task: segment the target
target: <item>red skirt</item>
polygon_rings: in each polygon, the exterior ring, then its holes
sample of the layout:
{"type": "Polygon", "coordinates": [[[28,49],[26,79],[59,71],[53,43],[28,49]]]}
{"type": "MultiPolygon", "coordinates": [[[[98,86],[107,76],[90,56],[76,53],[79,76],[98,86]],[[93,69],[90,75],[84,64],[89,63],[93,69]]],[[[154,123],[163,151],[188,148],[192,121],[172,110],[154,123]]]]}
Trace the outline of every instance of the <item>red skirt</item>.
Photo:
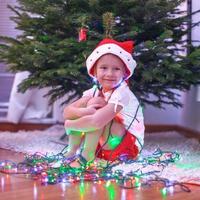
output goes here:
{"type": "Polygon", "coordinates": [[[124,135],[124,136],[121,142],[116,148],[112,150],[108,150],[102,149],[101,145],[99,143],[96,150],[96,156],[99,158],[111,161],[113,161],[121,158],[121,159],[125,158],[126,159],[136,159],[137,156],[139,152],[138,148],[135,144],[136,140],[135,136],[128,132],[124,135]]]}

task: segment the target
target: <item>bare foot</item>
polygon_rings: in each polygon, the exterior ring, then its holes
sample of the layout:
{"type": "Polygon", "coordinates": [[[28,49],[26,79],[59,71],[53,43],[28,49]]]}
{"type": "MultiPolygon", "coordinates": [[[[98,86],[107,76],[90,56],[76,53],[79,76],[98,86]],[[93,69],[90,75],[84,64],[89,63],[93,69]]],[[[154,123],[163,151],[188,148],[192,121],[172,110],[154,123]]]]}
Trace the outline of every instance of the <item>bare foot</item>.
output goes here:
{"type": "Polygon", "coordinates": [[[96,166],[100,167],[104,167],[102,168],[107,167],[109,161],[103,159],[97,158],[95,158],[94,162],[96,166]]]}
{"type": "Polygon", "coordinates": [[[75,155],[76,155],[77,148],[76,150],[76,148],[74,149],[68,149],[68,151],[64,153],[64,157],[67,159],[74,156],[75,155]]]}
{"type": "Polygon", "coordinates": [[[51,163],[51,167],[55,168],[59,168],[62,164],[69,162],[71,161],[69,160],[74,160],[73,156],[77,155],[76,154],[76,151],[69,151],[63,154],[64,158],[57,160],[51,163]]]}
{"type": "Polygon", "coordinates": [[[70,152],[72,151],[66,153],[65,152],[64,157],[67,159],[74,156],[76,153],[77,152],[70,152]]]}
{"type": "Polygon", "coordinates": [[[81,166],[81,164],[76,160],[74,161],[69,164],[71,166],[69,167],[76,168],[80,168],[81,166]]]}

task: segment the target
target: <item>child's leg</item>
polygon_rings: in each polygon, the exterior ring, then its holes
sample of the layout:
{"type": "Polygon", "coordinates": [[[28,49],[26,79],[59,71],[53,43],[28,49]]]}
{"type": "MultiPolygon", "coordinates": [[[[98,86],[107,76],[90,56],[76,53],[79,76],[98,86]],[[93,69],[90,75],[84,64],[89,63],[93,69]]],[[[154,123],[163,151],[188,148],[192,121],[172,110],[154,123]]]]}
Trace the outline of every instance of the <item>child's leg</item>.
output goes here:
{"type": "Polygon", "coordinates": [[[113,120],[113,121],[106,125],[106,127],[102,129],[86,134],[84,143],[84,147],[82,152],[82,156],[88,161],[91,161],[95,159],[101,166],[105,166],[107,165],[107,161],[96,158],[96,155],[95,155],[98,143],[99,143],[104,146],[101,146],[106,149],[114,149],[118,144],[114,147],[111,145],[110,144],[110,138],[112,141],[111,135],[111,133],[113,138],[114,138],[118,137],[121,142],[121,139],[125,133],[126,130],[125,129],[124,125],[117,122],[113,120]]]}
{"type": "Polygon", "coordinates": [[[67,157],[73,156],[80,147],[82,139],[82,133],[80,132],[74,131],[70,131],[69,135],[68,136],[68,151],[69,152],[65,153],[66,158],[67,157]]]}
{"type": "Polygon", "coordinates": [[[114,121],[112,122],[110,122],[105,128],[101,129],[91,132],[89,132],[85,134],[84,143],[83,149],[81,155],[88,161],[92,160],[95,158],[95,154],[97,146],[100,141],[101,145],[105,144],[105,148],[106,148],[110,149],[110,145],[105,142],[108,140],[109,132],[111,132],[113,136],[117,136],[121,137],[123,136],[125,132],[125,128],[124,125],[118,123],[114,121]]]}
{"type": "Polygon", "coordinates": [[[116,148],[116,147],[120,142],[122,138],[126,131],[124,125],[115,121],[116,120],[113,120],[109,127],[106,130],[103,134],[101,138],[100,143],[101,147],[103,144],[103,148],[106,149],[112,150],[112,149],[116,148]]]}
{"type": "MultiPolygon", "coordinates": [[[[97,146],[101,137],[101,143],[103,143],[104,144],[108,138],[109,132],[111,131],[113,135],[114,131],[116,136],[116,134],[120,137],[122,137],[125,132],[125,129],[123,125],[116,123],[118,122],[112,122],[114,123],[109,123],[105,128],[101,129],[91,132],[85,133],[84,144],[83,149],[81,155],[88,161],[93,161],[91,160],[95,159],[95,154],[97,146]]],[[[70,164],[71,167],[80,167],[80,165],[79,163],[75,161],[70,164]]],[[[110,149],[109,147],[108,145],[108,149],[110,149]]],[[[107,145],[106,143],[105,148],[107,145]]]]}
{"type": "Polygon", "coordinates": [[[121,157],[122,159],[122,157],[125,159],[134,159],[138,156],[139,150],[138,152],[138,148],[136,145],[136,137],[129,132],[125,129],[124,125],[117,122],[113,122],[113,124],[110,130],[110,133],[106,131],[102,138],[103,141],[100,141],[100,146],[98,149],[98,153],[97,157],[105,160],[114,161],[121,157]],[[109,135],[109,140],[108,138],[109,135]]]}
{"type": "Polygon", "coordinates": [[[88,132],[85,136],[84,144],[82,152],[82,156],[88,161],[90,161],[94,159],[95,158],[95,154],[97,146],[101,136],[103,133],[104,129],[99,129],[101,130],[97,130],[92,132],[88,132]]]}
{"type": "MultiPolygon", "coordinates": [[[[85,134],[84,143],[83,148],[81,154],[86,160],[87,161],[92,161],[95,157],[96,148],[98,144],[100,136],[101,136],[103,130],[101,129],[102,130],[98,130],[93,132],[89,132],[85,134]]],[[[77,161],[73,161],[75,162],[70,163],[70,166],[73,167],[80,167],[80,163],[77,161]]]]}

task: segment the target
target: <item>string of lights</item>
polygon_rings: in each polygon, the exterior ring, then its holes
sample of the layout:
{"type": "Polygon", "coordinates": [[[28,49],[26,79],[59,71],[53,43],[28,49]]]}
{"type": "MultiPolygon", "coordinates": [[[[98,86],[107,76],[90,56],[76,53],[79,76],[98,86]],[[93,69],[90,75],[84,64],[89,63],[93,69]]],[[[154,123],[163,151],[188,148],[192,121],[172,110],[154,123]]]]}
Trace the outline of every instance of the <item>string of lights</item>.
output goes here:
{"type": "Polygon", "coordinates": [[[175,188],[179,187],[179,189],[185,192],[189,192],[191,191],[187,185],[187,183],[181,183],[177,181],[171,181],[165,178],[162,178],[159,176],[164,168],[171,163],[174,163],[180,159],[180,155],[176,152],[172,152],[164,151],[157,149],[152,155],[141,158],[134,160],[119,159],[114,162],[110,163],[105,167],[100,166],[95,163],[90,164],[79,168],[73,168],[68,164],[64,160],[64,154],[60,153],[55,155],[42,154],[38,152],[32,155],[26,154],[23,162],[16,163],[10,160],[6,160],[0,161],[0,172],[11,174],[28,174],[35,179],[39,179],[42,184],[71,183],[87,181],[102,183],[103,181],[108,187],[111,182],[115,182],[121,187],[127,189],[131,189],[150,186],[153,182],[157,182],[162,183],[163,186],[162,191],[163,195],[174,192],[175,188]],[[131,165],[132,166],[131,171],[122,170],[121,165],[131,165]],[[62,161],[60,166],[56,168],[51,166],[53,162],[61,160],[62,161]]]}

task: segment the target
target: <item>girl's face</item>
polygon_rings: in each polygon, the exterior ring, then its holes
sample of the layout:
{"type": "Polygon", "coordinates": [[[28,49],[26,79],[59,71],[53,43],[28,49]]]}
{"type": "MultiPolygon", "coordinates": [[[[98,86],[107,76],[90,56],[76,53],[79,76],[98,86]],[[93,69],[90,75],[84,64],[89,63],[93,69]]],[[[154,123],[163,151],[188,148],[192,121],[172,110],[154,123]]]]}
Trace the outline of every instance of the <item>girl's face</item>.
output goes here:
{"type": "Polygon", "coordinates": [[[104,92],[108,91],[112,89],[118,85],[122,80],[125,76],[125,66],[121,59],[116,56],[112,54],[107,54],[105,55],[104,55],[97,61],[95,70],[95,74],[97,79],[101,85],[104,92]]]}

